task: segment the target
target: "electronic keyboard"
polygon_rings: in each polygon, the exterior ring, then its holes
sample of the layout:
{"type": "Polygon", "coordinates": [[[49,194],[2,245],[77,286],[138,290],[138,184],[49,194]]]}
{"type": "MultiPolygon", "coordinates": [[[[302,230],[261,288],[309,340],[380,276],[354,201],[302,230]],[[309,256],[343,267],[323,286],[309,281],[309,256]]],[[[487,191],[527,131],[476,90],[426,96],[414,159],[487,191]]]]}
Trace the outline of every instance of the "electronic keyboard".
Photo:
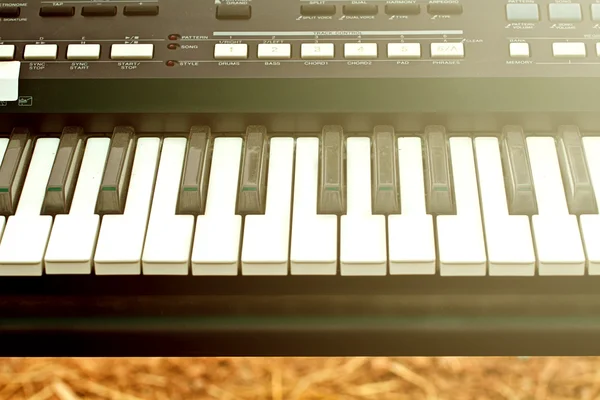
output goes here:
{"type": "Polygon", "coordinates": [[[0,3],[0,331],[0,354],[21,356],[274,355],[600,355],[600,149],[600,4],[591,1],[483,2],[473,0],[309,1],[117,1],[0,3]]]}

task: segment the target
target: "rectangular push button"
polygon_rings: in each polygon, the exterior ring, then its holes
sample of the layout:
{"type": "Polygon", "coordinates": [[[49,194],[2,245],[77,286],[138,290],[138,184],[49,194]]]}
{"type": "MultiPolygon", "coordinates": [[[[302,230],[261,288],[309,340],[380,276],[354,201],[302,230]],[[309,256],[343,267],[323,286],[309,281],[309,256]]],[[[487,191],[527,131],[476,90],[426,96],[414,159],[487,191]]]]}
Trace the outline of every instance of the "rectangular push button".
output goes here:
{"type": "Polygon", "coordinates": [[[334,58],[335,53],[334,44],[332,43],[303,43],[301,46],[301,55],[302,59],[315,60],[330,59],[334,58]]]}
{"type": "Polygon", "coordinates": [[[345,58],[358,59],[372,59],[377,58],[378,52],[377,43],[344,43],[344,52],[345,58]]]}
{"type": "Polygon", "coordinates": [[[0,8],[0,18],[18,18],[20,15],[20,7],[2,7],[4,8],[0,8]]]}
{"type": "Polygon", "coordinates": [[[554,57],[561,58],[582,58],[586,57],[586,50],[585,43],[581,42],[554,42],[552,48],[554,57]]]}
{"type": "Polygon", "coordinates": [[[266,44],[262,43],[258,45],[258,59],[291,59],[291,46],[289,43],[271,44],[266,44]]]}
{"type": "Polygon", "coordinates": [[[456,59],[460,58],[464,58],[465,54],[464,43],[453,43],[450,42],[446,43],[431,43],[431,58],[452,58],[456,59]]]}
{"type": "Polygon", "coordinates": [[[400,16],[416,15],[420,14],[420,4],[386,4],[385,9],[385,13],[388,15],[402,15],[400,16]]]}
{"type": "Polygon", "coordinates": [[[242,4],[222,4],[217,7],[216,18],[222,20],[243,20],[251,18],[251,6],[242,4]]]}
{"type": "Polygon", "coordinates": [[[335,15],[336,11],[336,6],[327,4],[307,4],[301,6],[301,15],[306,16],[330,16],[335,15]]]}
{"type": "Polygon", "coordinates": [[[582,20],[582,12],[580,4],[572,3],[568,3],[560,4],[554,3],[549,5],[549,17],[551,21],[556,22],[578,22],[582,20]]]}
{"type": "Polygon", "coordinates": [[[126,16],[155,16],[159,14],[159,6],[155,5],[131,5],[124,8],[123,14],[126,16]]]}
{"type": "Polygon", "coordinates": [[[387,51],[388,51],[388,58],[394,59],[417,58],[417,59],[421,57],[421,43],[389,43],[387,51]]]}
{"type": "Polygon", "coordinates": [[[0,61],[5,61],[12,60],[14,59],[15,47],[14,45],[0,45],[0,61]]]}
{"type": "Polygon", "coordinates": [[[0,62],[0,101],[16,101],[18,98],[20,69],[21,63],[17,61],[0,62]]]}
{"type": "Polygon", "coordinates": [[[428,4],[427,10],[429,14],[434,15],[459,15],[463,13],[463,9],[462,4],[458,3],[436,3],[432,4],[428,4]]]}
{"type": "Polygon", "coordinates": [[[100,44],[72,44],[68,46],[67,55],[67,60],[98,60],[100,56],[100,44]]]}
{"type": "Polygon", "coordinates": [[[378,6],[371,4],[351,4],[343,6],[343,14],[347,16],[372,16],[378,14],[378,6]]]}
{"type": "Polygon", "coordinates": [[[248,59],[248,45],[236,43],[237,44],[226,44],[220,43],[215,45],[214,52],[214,58],[218,60],[233,60],[248,59]]]}
{"type": "Polygon", "coordinates": [[[591,16],[593,21],[600,21],[600,4],[592,4],[591,7],[591,16]]]}
{"type": "Polygon", "coordinates": [[[149,60],[153,58],[154,46],[153,44],[113,44],[111,50],[111,59],[118,60],[149,60]]]}
{"type": "Polygon", "coordinates": [[[44,6],[40,8],[39,15],[43,17],[72,17],[75,12],[75,8],[70,6],[44,6]]]}
{"type": "Polygon", "coordinates": [[[115,16],[116,16],[117,12],[117,7],[114,6],[97,5],[93,6],[86,6],[82,8],[82,16],[89,17],[115,16]]]}
{"type": "Polygon", "coordinates": [[[56,60],[57,57],[58,47],[56,44],[34,44],[25,46],[24,57],[25,60],[35,60],[39,61],[50,60],[56,60]]]}
{"type": "Polygon", "coordinates": [[[539,9],[537,4],[508,4],[506,7],[506,14],[508,22],[535,22],[539,21],[539,9]]]}

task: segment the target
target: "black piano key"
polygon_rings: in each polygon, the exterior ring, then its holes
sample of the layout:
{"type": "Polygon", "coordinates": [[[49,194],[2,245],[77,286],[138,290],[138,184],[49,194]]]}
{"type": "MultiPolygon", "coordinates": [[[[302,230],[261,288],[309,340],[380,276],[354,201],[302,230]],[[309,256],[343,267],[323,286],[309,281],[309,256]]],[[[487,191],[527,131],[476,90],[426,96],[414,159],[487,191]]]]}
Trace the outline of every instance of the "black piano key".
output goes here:
{"type": "Polygon", "coordinates": [[[265,214],[266,190],[268,147],[267,132],[265,127],[261,126],[249,126],[247,129],[243,155],[241,176],[237,207],[237,213],[242,215],[251,214],[265,214]]]}
{"type": "Polygon", "coordinates": [[[567,202],[571,214],[577,215],[588,214],[597,214],[596,198],[595,197],[582,140],[578,127],[574,126],[561,126],[559,129],[559,135],[557,139],[557,152],[563,180],[567,202]]]}
{"type": "Polygon", "coordinates": [[[188,140],[186,156],[178,201],[178,213],[198,215],[203,213],[206,199],[206,194],[209,176],[209,168],[211,132],[209,127],[199,126],[191,128],[188,140]]]}
{"type": "Polygon", "coordinates": [[[133,128],[121,126],[114,129],[111,141],[107,162],[101,184],[98,198],[97,211],[100,214],[122,214],[124,210],[126,195],[130,178],[134,155],[135,142],[134,137],[135,132],[133,128]]]}
{"type": "Polygon", "coordinates": [[[320,153],[320,166],[318,200],[318,214],[332,214],[341,215],[346,212],[345,174],[344,163],[344,145],[343,128],[339,126],[330,125],[323,128],[321,136],[320,153]]]}
{"type": "Polygon", "coordinates": [[[84,132],[82,128],[78,127],[66,127],[63,130],[54,162],[48,182],[42,209],[42,213],[51,215],[68,214],[74,191],[76,179],[82,160],[84,149],[84,132]]]}
{"type": "Polygon", "coordinates": [[[455,210],[449,149],[445,128],[441,126],[428,126],[425,131],[425,156],[426,200],[429,214],[440,215],[454,214],[455,210]]]}
{"type": "Polygon", "coordinates": [[[374,214],[384,214],[382,215],[397,214],[400,212],[400,199],[398,176],[397,148],[395,144],[394,129],[392,126],[376,126],[374,130],[372,142],[372,195],[373,201],[372,205],[374,214]]]}
{"type": "Polygon", "coordinates": [[[509,213],[513,215],[532,215],[537,214],[537,205],[530,163],[527,149],[526,138],[522,128],[517,126],[506,126],[503,130],[500,143],[501,152],[508,203],[509,213]]]}
{"type": "Polygon", "coordinates": [[[26,173],[26,168],[31,158],[33,147],[33,141],[27,128],[15,128],[12,132],[0,169],[0,214],[5,215],[14,215],[17,207],[17,203],[23,186],[26,173]]]}

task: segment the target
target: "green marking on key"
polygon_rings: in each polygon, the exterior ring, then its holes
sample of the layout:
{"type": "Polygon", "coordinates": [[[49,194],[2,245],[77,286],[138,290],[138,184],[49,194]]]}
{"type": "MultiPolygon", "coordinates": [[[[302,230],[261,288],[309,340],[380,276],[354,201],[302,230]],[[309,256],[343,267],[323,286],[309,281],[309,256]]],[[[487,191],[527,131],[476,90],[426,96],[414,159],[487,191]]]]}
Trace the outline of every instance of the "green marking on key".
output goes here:
{"type": "Polygon", "coordinates": [[[102,187],[102,191],[110,191],[114,192],[118,190],[117,189],[115,186],[104,186],[106,187],[102,187]]]}
{"type": "Polygon", "coordinates": [[[258,191],[258,188],[256,187],[243,187],[242,190],[242,192],[254,192],[258,191]]]}
{"type": "Polygon", "coordinates": [[[338,192],[339,190],[339,188],[337,187],[325,187],[325,191],[333,191],[338,192]]]}
{"type": "Polygon", "coordinates": [[[185,192],[197,192],[198,190],[198,188],[196,187],[184,187],[183,190],[185,192]]]}
{"type": "Polygon", "coordinates": [[[58,192],[62,191],[62,187],[48,187],[47,191],[50,192],[58,192]]]}
{"type": "Polygon", "coordinates": [[[0,193],[8,193],[9,191],[9,189],[5,187],[0,187],[0,193]]]}

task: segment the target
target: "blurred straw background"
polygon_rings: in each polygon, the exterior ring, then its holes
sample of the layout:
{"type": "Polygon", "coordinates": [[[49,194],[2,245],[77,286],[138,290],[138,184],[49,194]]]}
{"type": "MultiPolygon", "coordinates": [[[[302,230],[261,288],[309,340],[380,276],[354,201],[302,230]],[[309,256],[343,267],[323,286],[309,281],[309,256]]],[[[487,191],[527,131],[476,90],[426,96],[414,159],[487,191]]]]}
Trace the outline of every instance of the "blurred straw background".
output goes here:
{"type": "Polygon", "coordinates": [[[600,399],[600,358],[236,358],[216,358],[76,359],[32,359],[0,358],[0,399],[59,400],[94,399],[117,399],[121,400],[152,399],[168,400],[187,399],[258,400],[373,399],[452,399],[524,399],[600,399]]]}

